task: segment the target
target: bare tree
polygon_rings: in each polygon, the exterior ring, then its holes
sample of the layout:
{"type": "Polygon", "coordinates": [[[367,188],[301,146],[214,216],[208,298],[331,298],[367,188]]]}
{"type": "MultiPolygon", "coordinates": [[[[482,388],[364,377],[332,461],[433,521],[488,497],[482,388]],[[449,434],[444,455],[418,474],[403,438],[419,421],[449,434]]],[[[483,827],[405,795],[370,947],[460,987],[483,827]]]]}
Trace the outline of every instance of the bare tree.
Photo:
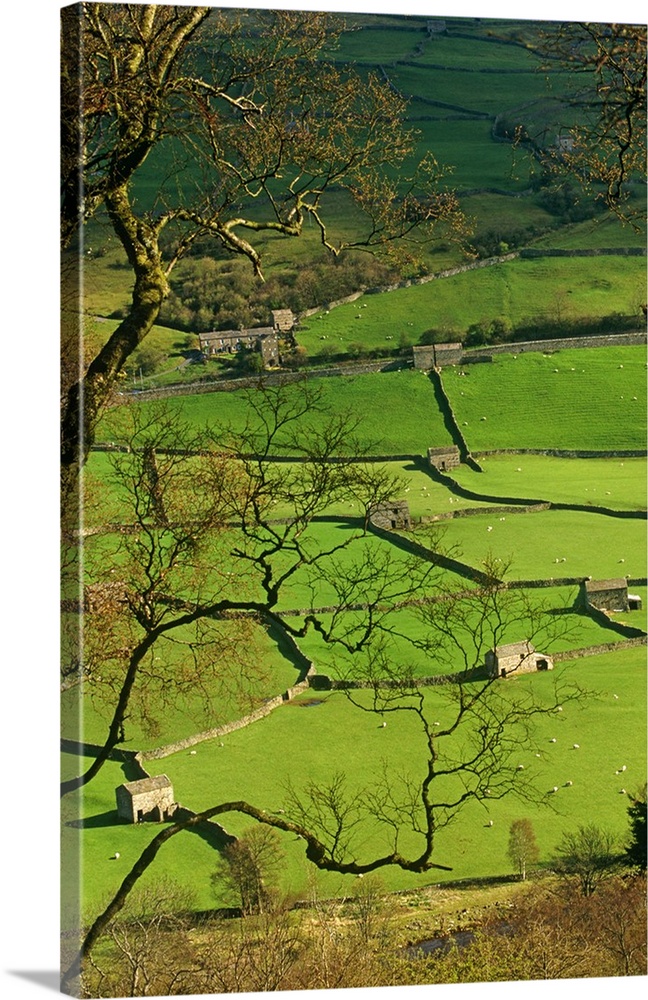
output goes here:
{"type": "Polygon", "coordinates": [[[563,22],[544,34],[540,49],[554,60],[558,60],[570,74],[571,91],[566,98],[569,107],[576,112],[578,124],[565,126],[560,142],[548,159],[559,174],[568,171],[579,179],[591,194],[602,197],[607,207],[621,218],[631,222],[636,215],[645,216],[645,205],[634,211],[629,199],[632,182],[646,180],[646,24],[563,22]]]}
{"type": "MultiPolygon", "coordinates": [[[[397,479],[358,460],[364,446],[354,437],[354,423],[341,414],[327,414],[311,382],[296,386],[263,387],[250,393],[250,419],[237,433],[223,429],[197,435],[163,408],[122,407],[123,429],[114,423],[116,446],[109,483],[86,472],[87,515],[82,529],[84,552],[81,604],[69,597],[63,605],[68,617],[83,616],[82,676],[88,694],[102,703],[110,718],[105,743],[84,775],[62,783],[64,794],[93,779],[118,744],[124,741],[128,720],[138,719],[153,730],[161,713],[181,695],[200,691],[207,709],[228,685],[251,696],[257,674],[249,668],[254,633],[263,621],[276,621],[289,628],[275,611],[283,590],[301,573],[315,580],[320,568],[365,535],[370,507],[394,493],[397,479]],[[359,513],[354,529],[328,547],[308,533],[314,519],[333,503],[354,502],[359,513]],[[278,445],[296,459],[289,465],[270,461],[278,445]]],[[[73,644],[64,672],[78,668],[73,644]]]]}
{"type": "Polygon", "coordinates": [[[260,824],[250,828],[233,842],[224,848],[211,880],[213,890],[218,897],[228,899],[233,895],[237,899],[244,916],[260,913],[273,908],[273,901],[277,891],[277,881],[284,859],[280,837],[275,831],[260,824]]]}
{"type": "MultiPolygon", "coordinates": [[[[473,669],[460,672],[447,683],[428,689],[405,666],[395,670],[379,642],[377,655],[369,633],[356,653],[362,664],[356,675],[357,687],[347,686],[347,695],[359,709],[395,723],[403,716],[413,720],[420,749],[411,773],[394,777],[387,765],[376,785],[361,789],[350,785],[342,774],[333,775],[328,783],[311,783],[289,792],[284,810],[271,813],[243,800],[218,803],[192,818],[171,824],[153,838],[124,880],[114,899],[89,929],[79,955],[66,972],[65,983],[77,976],[83,959],[124,904],[130,892],[168,840],[204,820],[232,812],[249,816],[259,823],[302,839],[307,859],[319,869],[363,876],[391,864],[407,871],[450,870],[438,857],[437,833],[455,819],[468,802],[487,803],[511,794],[525,801],[549,804],[544,790],[538,788],[528,771],[518,768],[521,754],[540,751],[534,733],[534,720],[556,713],[583,694],[578,687],[558,678],[552,695],[536,699],[530,687],[515,685],[473,669]],[[361,830],[369,818],[383,830],[385,851],[363,858],[361,830]],[[400,849],[407,831],[408,850],[400,849]]],[[[513,616],[520,600],[519,591],[509,590],[496,578],[488,578],[481,600],[491,611],[474,622],[464,615],[464,634],[472,640],[465,654],[473,659],[486,633],[486,622],[490,630],[506,628],[506,606],[513,616]]],[[[470,607],[475,599],[471,593],[466,598],[470,607]]]]}
{"type": "Polygon", "coordinates": [[[611,876],[618,867],[620,859],[619,846],[614,835],[594,824],[579,825],[576,831],[568,832],[564,834],[558,846],[554,866],[560,875],[577,883],[583,896],[591,896],[603,881],[611,876]]]}
{"type": "MultiPolygon", "coordinates": [[[[68,386],[63,405],[62,450],[64,497],[73,490],[76,473],[92,442],[96,420],[110,398],[126,360],[148,334],[169,291],[169,276],[178,262],[198,240],[248,260],[261,280],[261,255],[253,240],[261,234],[293,238],[301,235],[306,217],[311,219],[320,233],[322,246],[335,255],[354,245],[369,251],[388,248],[401,255],[416,239],[428,239],[433,228],[462,226],[455,196],[437,185],[442,171],[430,157],[408,178],[402,166],[413,149],[414,138],[403,126],[404,103],[381,79],[334,66],[322,56],[341,28],[324,13],[220,11],[204,7],[82,3],[63,10],[62,83],[62,241],[69,248],[85,222],[103,212],[126,253],[134,281],[129,312],[100,350],[68,386]],[[326,191],[333,187],[345,191],[366,222],[357,239],[334,238],[327,223],[326,191]],[[155,205],[135,197],[134,184],[156,153],[166,172],[155,205]]],[[[72,335],[80,320],[71,317],[72,335]]]]}

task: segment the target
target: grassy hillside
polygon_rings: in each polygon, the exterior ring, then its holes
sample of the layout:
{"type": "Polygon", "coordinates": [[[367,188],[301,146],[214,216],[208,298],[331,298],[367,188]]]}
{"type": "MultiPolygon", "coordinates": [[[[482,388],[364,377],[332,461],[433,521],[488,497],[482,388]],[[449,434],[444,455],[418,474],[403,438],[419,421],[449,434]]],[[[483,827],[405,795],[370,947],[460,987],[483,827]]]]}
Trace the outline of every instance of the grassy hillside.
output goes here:
{"type": "Polygon", "coordinates": [[[496,356],[491,364],[466,366],[467,375],[459,378],[457,369],[446,370],[442,379],[458,422],[470,448],[477,451],[491,448],[644,449],[646,444],[646,369],[645,350],[640,347],[607,348],[562,350],[550,356],[537,353],[496,356]]]}
{"type": "MultiPolygon", "coordinates": [[[[632,650],[564,664],[559,671],[594,692],[555,719],[546,719],[538,725],[539,758],[532,753],[519,761],[532,772],[539,789],[547,791],[556,784],[560,792],[538,807],[511,799],[466,808],[458,822],[438,835],[435,857],[454,870],[417,876],[386,868],[382,873],[387,889],[407,888],[461,878],[509,873],[506,851],[510,821],[525,815],[534,823],[542,864],[548,861],[563,832],[590,818],[594,802],[598,824],[625,836],[628,800],[620,788],[635,789],[643,779],[646,682],[643,650],[632,650]],[[628,769],[622,780],[614,772],[624,763],[628,769]]],[[[299,789],[306,781],[325,782],[340,769],[340,761],[351,783],[371,785],[380,774],[381,760],[387,756],[395,774],[415,773],[422,764],[419,733],[410,719],[382,730],[376,717],[356,710],[341,694],[325,695],[315,704],[307,699],[287,705],[258,724],[229,735],[221,748],[216,742],[202,745],[194,756],[186,752],[151,763],[151,771],[170,775],[177,798],[192,809],[204,808],[218,801],[243,797],[262,807],[275,809],[289,781],[299,789]]],[[[156,826],[116,824],[114,786],[124,780],[120,766],[111,763],[83,796],[86,905],[94,913],[107,894],[115,889],[146,843],[156,833],[156,826]],[[121,855],[119,862],[109,860],[117,849],[121,855]]],[[[214,854],[197,834],[182,834],[163,848],[164,873],[186,883],[196,892],[198,908],[215,905],[208,885],[214,854]]],[[[305,893],[308,875],[303,848],[295,839],[284,837],[286,883],[305,893]]],[[[358,831],[357,856],[362,858],[385,843],[379,828],[368,821],[358,831]]],[[[353,879],[332,875],[321,876],[323,894],[343,894],[353,879]]],[[[540,697],[553,686],[552,676],[521,677],[510,684],[534,687],[540,697]]],[[[250,822],[232,813],[223,820],[227,828],[239,834],[250,822]]],[[[447,709],[436,690],[426,695],[441,722],[447,709]]],[[[405,834],[402,849],[416,848],[416,837],[405,834]]],[[[145,878],[156,878],[153,870],[145,878]]]]}
{"type": "Polygon", "coordinates": [[[304,320],[297,334],[298,341],[314,356],[324,350],[348,351],[350,346],[360,342],[369,350],[399,345],[402,336],[415,345],[428,329],[438,330],[450,339],[462,339],[471,325],[500,318],[513,329],[544,319],[564,324],[564,336],[570,335],[570,322],[585,317],[602,317],[617,313],[637,316],[637,328],[641,328],[640,305],[645,286],[645,261],[641,258],[605,258],[604,270],[599,261],[586,258],[545,258],[537,260],[516,260],[377,295],[371,295],[304,320]]]}

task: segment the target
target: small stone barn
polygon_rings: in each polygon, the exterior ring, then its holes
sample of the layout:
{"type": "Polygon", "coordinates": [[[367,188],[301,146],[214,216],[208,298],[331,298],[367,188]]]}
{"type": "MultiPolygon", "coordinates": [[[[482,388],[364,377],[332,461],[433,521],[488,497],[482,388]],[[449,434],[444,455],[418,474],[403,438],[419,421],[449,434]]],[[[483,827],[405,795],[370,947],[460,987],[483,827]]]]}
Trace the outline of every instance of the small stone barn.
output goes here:
{"type": "Polygon", "coordinates": [[[626,578],[615,578],[600,580],[588,580],[584,581],[585,598],[588,605],[600,611],[619,612],[626,612],[630,610],[641,610],[642,602],[640,596],[628,594],[628,584],[626,578]]]}
{"type": "Polygon", "coordinates": [[[490,677],[500,677],[553,669],[553,662],[552,658],[542,653],[538,653],[532,643],[525,641],[494,647],[485,654],[485,665],[490,677]]]}
{"type": "Polygon", "coordinates": [[[370,509],[370,521],[377,527],[391,530],[395,529],[408,530],[412,529],[412,522],[407,501],[402,500],[398,501],[390,501],[377,504],[370,509]]]}
{"type": "Polygon", "coordinates": [[[413,347],[414,368],[428,370],[432,368],[438,368],[461,364],[463,356],[463,349],[461,343],[446,343],[433,345],[417,346],[413,347]]]}
{"type": "Polygon", "coordinates": [[[163,774],[126,783],[117,787],[116,792],[117,811],[120,818],[132,823],[136,823],[147,820],[160,822],[171,817],[176,808],[172,784],[169,778],[163,774]]]}
{"type": "Polygon", "coordinates": [[[273,327],[276,333],[281,334],[291,334],[295,323],[295,317],[291,309],[279,309],[271,311],[273,327]]]}
{"type": "Polygon", "coordinates": [[[457,446],[434,448],[428,448],[427,455],[429,465],[439,471],[444,472],[460,465],[460,454],[457,446]]]}

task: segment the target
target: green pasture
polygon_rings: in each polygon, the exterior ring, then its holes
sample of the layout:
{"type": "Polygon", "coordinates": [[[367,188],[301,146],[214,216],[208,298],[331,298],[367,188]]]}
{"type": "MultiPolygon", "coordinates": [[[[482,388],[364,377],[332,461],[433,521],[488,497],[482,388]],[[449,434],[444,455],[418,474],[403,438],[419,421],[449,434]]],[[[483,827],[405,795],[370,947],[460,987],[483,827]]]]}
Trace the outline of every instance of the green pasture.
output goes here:
{"type": "Polygon", "coordinates": [[[542,318],[564,323],[564,335],[569,337],[571,320],[600,317],[612,314],[635,315],[645,294],[645,261],[641,258],[609,257],[603,266],[598,258],[543,258],[539,260],[515,260],[470,271],[381,294],[364,296],[355,302],[309,317],[297,334],[297,341],[315,356],[325,343],[335,350],[347,352],[350,344],[360,342],[368,349],[398,346],[402,334],[414,345],[426,330],[447,327],[461,334],[473,324],[500,318],[510,322],[513,328],[542,318]]]}
{"type": "MultiPolygon", "coordinates": [[[[633,247],[646,248],[646,225],[640,221],[635,226],[625,225],[617,218],[608,214],[604,214],[585,221],[564,226],[534,240],[534,246],[539,248],[546,247],[556,249],[619,248],[633,247]]],[[[598,258],[599,267],[606,268],[607,258],[598,258]]]]}
{"type": "MultiPolygon", "coordinates": [[[[125,722],[126,742],[121,746],[127,750],[145,750],[164,745],[222,725],[250,712],[268,698],[278,695],[297,682],[299,669],[291,660],[284,640],[277,634],[268,634],[265,629],[258,627],[246,651],[249,658],[240,664],[234,657],[227,659],[222,652],[221,682],[203,677],[205,691],[196,688],[190,691],[176,692],[170,702],[153,710],[148,706],[153,721],[148,725],[135,708],[125,722]]],[[[114,700],[107,702],[94,694],[88,684],[64,691],[61,701],[61,738],[76,740],[81,727],[85,741],[103,746],[114,709],[114,700]]],[[[173,639],[161,639],[154,645],[150,660],[145,660],[144,669],[174,667],[181,671],[183,657],[190,660],[191,653],[186,644],[190,637],[189,630],[174,630],[173,639]]],[[[147,705],[144,692],[136,684],[132,697],[134,703],[147,705]]]]}
{"type": "Polygon", "coordinates": [[[554,448],[591,450],[644,449],[646,444],[646,353],[643,347],[621,346],[591,349],[563,349],[550,355],[537,352],[525,354],[495,356],[492,363],[465,366],[466,377],[458,376],[460,369],[447,369],[443,374],[443,384],[462,432],[471,450],[478,451],[500,448],[554,448]]]}
{"type": "MultiPolygon", "coordinates": [[[[539,588],[530,594],[535,618],[514,620],[499,638],[499,643],[514,642],[533,635],[536,646],[551,654],[620,641],[619,635],[577,609],[578,586],[539,588]],[[544,623],[539,629],[538,622],[541,618],[544,623]]],[[[479,665],[483,662],[484,649],[478,651],[469,636],[464,641],[467,659],[451,644],[446,650],[426,651],[425,643],[434,640],[435,632],[416,607],[408,607],[393,612],[385,622],[391,633],[386,638],[390,663],[404,673],[416,677],[441,676],[479,665]]],[[[314,663],[318,673],[337,679],[352,677],[362,670],[362,658],[355,659],[340,647],[327,645],[318,633],[311,630],[297,640],[299,647],[314,663]]],[[[633,613],[614,617],[629,624],[644,627],[644,618],[633,613]]],[[[356,616],[351,612],[341,617],[342,626],[351,627],[356,616]]],[[[643,598],[643,588],[632,588],[643,598]]],[[[290,624],[296,624],[300,619],[289,618],[290,624]]],[[[462,582],[458,581],[457,591],[462,589],[462,582]]],[[[463,590],[471,585],[463,581],[463,590]]],[[[326,615],[322,617],[326,623],[331,617],[326,615]]],[[[434,605],[429,605],[429,611],[433,613],[434,605]]]]}
{"type": "MultiPolygon", "coordinates": [[[[360,422],[357,433],[362,445],[373,455],[424,454],[429,446],[446,444],[449,440],[428,376],[419,371],[401,370],[391,372],[310,380],[309,386],[316,386],[322,393],[320,408],[333,414],[346,414],[360,422]]],[[[181,419],[196,427],[231,425],[234,432],[241,430],[250,411],[245,390],[237,390],[174,397],[168,400],[168,408],[181,419]]],[[[98,437],[104,440],[111,440],[111,413],[107,413],[100,426],[98,437]]],[[[324,419],[321,412],[304,419],[303,427],[316,426],[324,419]]],[[[275,454],[282,454],[282,440],[278,440],[274,450],[275,454]]],[[[285,455],[291,453],[284,437],[283,446],[285,455]]],[[[290,391],[299,394],[301,387],[297,383],[290,391]]]]}
{"type": "MultiPolygon", "coordinates": [[[[549,92],[546,77],[530,65],[527,72],[511,73],[477,73],[464,67],[449,72],[432,64],[426,64],[425,58],[414,65],[399,65],[388,70],[389,78],[399,91],[407,96],[419,96],[474,112],[495,116],[501,113],[519,109],[520,121],[524,122],[524,105],[547,96],[549,92]]],[[[550,77],[554,95],[564,93],[568,84],[568,76],[563,73],[553,73],[550,77]]],[[[486,54],[486,60],[495,59],[498,48],[493,47],[493,51],[486,54]]],[[[444,115],[451,113],[443,108],[444,115]]]]}
{"type": "Polygon", "coordinates": [[[533,172],[533,162],[530,158],[514,154],[512,147],[506,143],[497,143],[491,139],[491,122],[487,120],[466,120],[457,121],[417,120],[414,124],[419,133],[417,156],[422,156],[427,149],[431,149],[441,165],[453,168],[444,184],[461,192],[465,189],[497,187],[514,193],[527,189],[533,172]]]}
{"type": "Polygon", "coordinates": [[[642,577],[646,576],[646,521],[619,519],[596,514],[559,510],[550,510],[534,513],[476,515],[446,522],[445,542],[450,544],[454,542],[461,548],[463,561],[478,567],[491,554],[511,563],[509,578],[524,580],[590,576],[603,579],[623,576],[642,577]]]}
{"type": "Polygon", "coordinates": [[[369,63],[377,70],[379,64],[413,57],[412,53],[419,43],[426,38],[419,24],[413,23],[410,30],[395,30],[373,29],[369,26],[344,32],[341,36],[336,48],[327,51],[327,57],[340,61],[355,63],[362,65],[369,63]]]}
{"type": "MultiPolygon", "coordinates": [[[[475,74],[475,89],[488,85],[492,75],[504,76],[512,71],[516,71],[516,75],[510,78],[513,90],[518,71],[537,72],[538,59],[527,49],[520,45],[506,45],[493,41],[485,40],[480,44],[476,40],[439,35],[426,44],[423,54],[417,61],[423,66],[441,66],[454,70],[475,74]],[[484,70],[489,71],[485,79],[477,74],[484,70]]],[[[464,31],[464,26],[459,30],[464,31]]]]}
{"type": "MultiPolygon", "coordinates": [[[[558,675],[593,692],[582,703],[566,705],[562,713],[540,720],[537,729],[537,750],[520,755],[520,762],[543,794],[546,805],[534,807],[513,797],[465,809],[452,827],[438,832],[435,859],[454,868],[450,873],[434,871],[418,876],[387,868],[380,873],[388,889],[407,888],[461,878],[508,874],[511,870],[506,851],[510,822],[523,816],[532,819],[541,853],[540,864],[547,863],[563,832],[592,819],[622,837],[626,836],[628,799],[620,790],[635,791],[645,779],[644,745],[646,690],[645,651],[640,648],[562,663],[552,673],[517,678],[502,684],[532,687],[541,700],[548,696],[558,675]],[[622,776],[615,773],[624,764],[627,769],[622,776]]],[[[272,812],[284,804],[289,781],[298,790],[309,782],[322,784],[343,769],[353,790],[381,781],[381,761],[388,760],[392,775],[417,775],[424,764],[421,736],[409,714],[388,717],[388,726],[382,729],[380,718],[355,709],[341,693],[303,697],[280,708],[260,723],[198,747],[195,755],[185,751],[149,764],[150,771],[170,776],[177,799],[195,811],[223,801],[242,798],[272,812]]],[[[136,857],[159,829],[156,825],[131,826],[116,822],[114,787],[126,779],[120,766],[110,763],[82,795],[83,839],[87,914],[95,913],[108,894],[116,889],[136,857]],[[116,850],[121,854],[119,861],[110,861],[116,850]]],[[[198,908],[215,905],[208,882],[215,854],[196,833],[183,833],[167,843],[146,878],[152,881],[162,873],[194,888],[198,908]]],[[[283,836],[286,853],[285,884],[300,894],[306,891],[309,870],[301,843],[283,836]]],[[[360,861],[387,844],[377,824],[368,820],[361,826],[353,853],[360,861]]],[[[321,875],[321,892],[332,895],[350,891],[351,877],[321,875]]],[[[426,699],[436,720],[446,721],[448,709],[441,689],[427,689],[426,699]]],[[[232,813],[218,818],[228,831],[239,833],[250,825],[250,820],[232,813]]],[[[421,846],[415,836],[405,834],[401,845],[404,852],[421,846]]]]}
{"type": "MultiPolygon", "coordinates": [[[[647,461],[642,458],[573,459],[533,455],[479,455],[478,460],[483,472],[478,473],[464,465],[452,470],[452,477],[462,486],[475,492],[496,496],[547,500],[552,502],[582,504],[597,504],[616,510],[646,510],[647,461]]],[[[457,497],[456,506],[470,503],[457,497]]]]}

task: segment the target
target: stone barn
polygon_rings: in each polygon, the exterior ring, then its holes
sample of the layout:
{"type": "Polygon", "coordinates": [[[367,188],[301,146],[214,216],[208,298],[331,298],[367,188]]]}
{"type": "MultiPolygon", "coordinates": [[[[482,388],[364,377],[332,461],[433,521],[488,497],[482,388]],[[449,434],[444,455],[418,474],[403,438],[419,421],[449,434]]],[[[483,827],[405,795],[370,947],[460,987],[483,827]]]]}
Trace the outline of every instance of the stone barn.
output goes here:
{"type": "Polygon", "coordinates": [[[628,586],[626,578],[617,578],[601,580],[584,580],[585,599],[587,604],[598,611],[619,612],[624,612],[641,609],[641,600],[637,595],[628,595],[628,586]]]}
{"type": "Polygon", "coordinates": [[[120,818],[132,823],[137,823],[143,821],[155,821],[160,822],[171,817],[176,809],[172,784],[169,778],[165,775],[159,775],[126,783],[116,788],[117,813],[120,818]]]}
{"type": "Polygon", "coordinates": [[[489,676],[494,677],[500,677],[553,669],[553,662],[552,658],[542,653],[538,653],[532,643],[527,641],[507,644],[496,647],[486,652],[485,663],[489,676]]]}
{"type": "Polygon", "coordinates": [[[281,334],[291,334],[295,324],[295,318],[291,309],[278,309],[271,312],[273,327],[276,333],[281,334]]]}
{"type": "Polygon", "coordinates": [[[460,465],[460,455],[458,447],[452,445],[451,447],[433,448],[428,448],[427,455],[429,465],[439,471],[444,472],[460,465]]]}
{"type": "Polygon", "coordinates": [[[371,523],[380,528],[384,528],[390,530],[410,530],[412,527],[412,522],[407,501],[401,500],[399,501],[390,501],[377,504],[371,508],[369,514],[371,523]]]}
{"type": "Polygon", "coordinates": [[[432,368],[439,368],[461,364],[463,356],[462,343],[446,343],[433,345],[417,346],[413,347],[414,368],[428,370],[432,368]]]}

